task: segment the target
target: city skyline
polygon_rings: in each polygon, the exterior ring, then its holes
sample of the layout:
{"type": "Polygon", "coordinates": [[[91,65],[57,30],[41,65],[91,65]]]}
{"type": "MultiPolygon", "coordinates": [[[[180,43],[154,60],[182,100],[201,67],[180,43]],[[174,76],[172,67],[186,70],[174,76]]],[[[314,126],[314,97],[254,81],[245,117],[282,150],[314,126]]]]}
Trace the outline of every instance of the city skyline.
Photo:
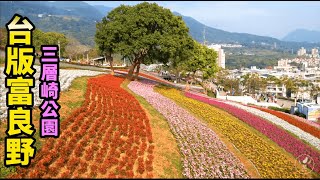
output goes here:
{"type": "MultiPolygon", "coordinates": [[[[293,2],[284,1],[274,2],[276,1],[270,2],[229,1],[184,1],[147,1],[150,2],[155,2],[160,5],[173,11],[178,12],[185,16],[189,16],[208,26],[232,32],[246,33],[264,36],[268,36],[281,39],[289,33],[297,29],[305,29],[309,30],[320,31],[320,22],[313,19],[320,16],[320,2],[293,1],[293,2]]],[[[110,7],[116,7],[122,4],[129,5],[135,5],[144,1],[84,1],[87,3],[93,5],[104,5],[110,7]]]]}

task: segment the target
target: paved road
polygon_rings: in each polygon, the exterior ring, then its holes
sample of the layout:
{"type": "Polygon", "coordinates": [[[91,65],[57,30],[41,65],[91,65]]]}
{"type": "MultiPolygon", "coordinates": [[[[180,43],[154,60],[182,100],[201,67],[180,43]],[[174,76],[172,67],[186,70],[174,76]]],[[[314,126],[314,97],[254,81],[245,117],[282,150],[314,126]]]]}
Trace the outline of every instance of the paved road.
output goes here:
{"type": "MultiPolygon", "coordinates": [[[[195,86],[194,85],[190,86],[190,89],[193,91],[199,92],[203,92],[204,91],[203,87],[199,86],[195,86]]],[[[167,81],[165,80],[156,73],[152,73],[145,71],[141,71],[144,73],[154,77],[163,81],[167,81]]],[[[173,83],[168,81],[167,82],[171,85],[181,89],[185,89],[186,85],[184,84],[173,83]]]]}
{"type": "MultiPolygon", "coordinates": [[[[153,77],[160,80],[168,82],[165,84],[170,85],[183,90],[184,88],[185,90],[186,85],[182,84],[174,83],[167,81],[158,76],[151,73],[144,71],[140,71],[143,73],[153,77]]],[[[192,86],[191,85],[190,90],[198,92],[203,92],[203,88],[198,86],[192,86]]],[[[127,74],[127,72],[116,70],[115,73],[120,74],[127,74]]],[[[143,77],[144,76],[140,76],[140,78],[147,79],[152,81],[156,81],[155,80],[143,77]]]]}
{"type": "MultiPolygon", "coordinates": [[[[110,72],[110,70],[106,68],[94,66],[88,65],[82,65],[70,63],[64,62],[59,62],[60,69],[61,68],[70,68],[83,69],[87,70],[100,71],[106,71],[110,72]]],[[[38,59],[37,60],[36,58],[35,65],[40,65],[40,63],[38,59]]]]}
{"type": "MultiPolygon", "coordinates": [[[[101,71],[110,72],[111,70],[106,68],[94,66],[88,65],[83,65],[68,63],[64,62],[60,62],[59,64],[60,68],[72,68],[81,69],[97,71],[101,71]]],[[[176,87],[181,89],[185,89],[185,86],[187,85],[172,83],[168,81],[167,80],[168,84],[169,84],[176,87]]],[[[193,91],[199,92],[203,92],[203,88],[198,86],[192,86],[189,88],[193,91]]],[[[152,76],[161,80],[166,81],[160,77],[145,71],[141,71],[144,73],[148,75],[152,76]]],[[[39,61],[37,58],[35,62],[36,65],[40,65],[39,61]]],[[[121,72],[121,74],[127,74],[127,72],[121,72]]],[[[141,77],[144,79],[149,79],[147,78],[141,77]]],[[[154,81],[153,79],[152,81],[154,81]]]]}
{"type": "Polygon", "coordinates": [[[292,105],[293,106],[294,106],[294,102],[286,100],[281,99],[277,99],[277,103],[278,105],[284,107],[282,108],[286,108],[290,109],[292,105]]]}

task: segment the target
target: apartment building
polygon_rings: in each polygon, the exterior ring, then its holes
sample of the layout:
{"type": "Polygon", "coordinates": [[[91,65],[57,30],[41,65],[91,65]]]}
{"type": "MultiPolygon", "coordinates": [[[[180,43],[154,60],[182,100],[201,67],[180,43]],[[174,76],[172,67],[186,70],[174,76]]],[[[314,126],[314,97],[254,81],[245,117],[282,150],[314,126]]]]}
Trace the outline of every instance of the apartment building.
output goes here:
{"type": "Polygon", "coordinates": [[[211,44],[213,45],[209,45],[208,48],[213,49],[218,53],[217,62],[218,66],[221,67],[225,69],[225,55],[224,50],[223,50],[221,45],[219,45],[211,44]]]}

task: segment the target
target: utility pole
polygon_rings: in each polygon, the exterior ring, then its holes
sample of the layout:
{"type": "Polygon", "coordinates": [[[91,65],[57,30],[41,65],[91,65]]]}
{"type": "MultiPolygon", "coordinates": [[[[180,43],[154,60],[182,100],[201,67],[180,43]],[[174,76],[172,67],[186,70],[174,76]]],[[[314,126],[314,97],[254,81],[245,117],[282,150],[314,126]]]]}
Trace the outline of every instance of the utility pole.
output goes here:
{"type": "Polygon", "coordinates": [[[206,26],[204,26],[203,37],[204,40],[203,45],[206,45],[206,39],[205,35],[206,31],[206,26]]]}
{"type": "Polygon", "coordinates": [[[59,61],[60,59],[60,41],[58,39],[58,43],[59,53],[59,61]]]}

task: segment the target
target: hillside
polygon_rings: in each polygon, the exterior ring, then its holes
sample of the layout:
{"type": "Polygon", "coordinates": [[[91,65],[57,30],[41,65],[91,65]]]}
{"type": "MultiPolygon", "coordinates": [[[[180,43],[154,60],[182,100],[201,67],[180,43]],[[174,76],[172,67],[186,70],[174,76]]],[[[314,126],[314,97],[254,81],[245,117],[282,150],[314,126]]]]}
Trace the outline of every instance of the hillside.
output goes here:
{"type": "Polygon", "coordinates": [[[320,43],[298,42],[292,42],[282,41],[275,38],[265,36],[261,36],[244,33],[238,33],[230,32],[210,27],[206,26],[198,21],[190,17],[181,15],[180,13],[174,12],[176,15],[180,15],[183,19],[189,28],[191,36],[200,42],[203,42],[203,35],[204,27],[206,30],[206,40],[210,43],[227,43],[240,44],[250,48],[272,49],[276,42],[277,49],[283,51],[287,52],[291,52],[291,50],[296,51],[302,47],[309,49],[316,47],[320,45],[320,43]]]}
{"type": "MultiPolygon", "coordinates": [[[[94,38],[96,27],[96,23],[109,12],[114,8],[98,5],[92,6],[84,2],[74,1],[76,2],[68,1],[60,2],[56,1],[52,2],[43,2],[39,1],[35,2],[21,1],[0,1],[0,27],[4,27],[7,22],[11,19],[14,13],[18,13],[31,19],[37,28],[45,32],[54,31],[59,32],[77,39],[83,44],[93,47],[95,46],[94,38]]],[[[243,33],[230,32],[207,26],[191,17],[184,16],[177,12],[174,12],[174,14],[181,16],[189,28],[192,37],[199,42],[203,43],[203,30],[206,29],[206,40],[209,44],[214,43],[223,43],[242,44],[245,48],[236,49],[239,51],[247,50],[250,54],[250,49],[254,49],[260,51],[268,52],[268,56],[264,54],[260,57],[259,52],[254,52],[256,56],[230,55],[227,54],[226,59],[226,63],[227,67],[233,68],[241,66],[249,66],[253,64],[261,66],[275,64],[276,60],[283,55],[290,56],[291,52],[295,52],[302,47],[309,49],[320,46],[320,43],[298,42],[293,42],[283,41],[274,38],[243,33]],[[273,48],[276,43],[276,49],[273,48]],[[267,60],[269,62],[263,62],[267,60]]],[[[226,53],[231,51],[226,49],[226,53]]]]}
{"type": "MultiPolygon", "coordinates": [[[[240,43],[244,45],[249,45],[254,43],[251,42],[259,43],[263,42],[272,44],[270,43],[280,41],[274,38],[260,36],[243,33],[233,33],[218,29],[206,26],[206,40],[210,43],[240,43]]],[[[191,17],[181,15],[180,13],[174,12],[177,15],[182,16],[183,19],[190,29],[190,30],[191,35],[198,41],[203,43],[203,33],[205,25],[199,22],[191,17]]]]}
{"type": "MultiPolygon", "coordinates": [[[[1,1],[0,4],[0,18],[1,16],[0,25],[2,28],[9,20],[14,13],[19,13],[30,18],[38,28],[46,32],[49,31],[57,31],[76,38],[83,44],[94,46],[95,21],[100,21],[103,16],[104,16],[114,8],[98,5],[92,6],[84,2],[75,1],[75,2],[70,1],[58,2],[60,1],[49,2],[7,1],[1,1]],[[42,17],[38,16],[42,13],[42,17]]],[[[264,36],[260,36],[244,33],[234,33],[206,26],[206,40],[210,43],[232,43],[241,44],[250,48],[273,49],[275,42],[278,50],[291,52],[292,48],[294,51],[298,50],[302,46],[308,49],[318,46],[320,46],[320,43],[316,44],[311,43],[293,42],[286,42],[273,38],[264,36]]],[[[190,30],[192,37],[198,41],[203,43],[203,32],[205,25],[194,19],[192,17],[184,16],[174,11],[175,15],[180,15],[186,23],[190,30]]]]}
{"type": "Polygon", "coordinates": [[[92,7],[95,7],[101,14],[105,15],[113,9],[113,8],[102,5],[95,5],[92,7]]]}
{"type": "Polygon", "coordinates": [[[82,2],[56,2],[45,2],[37,1],[39,2],[17,1],[0,1],[0,27],[4,27],[7,22],[11,19],[14,13],[18,13],[29,18],[36,26],[38,28],[45,32],[56,31],[76,38],[83,44],[87,45],[94,46],[95,22],[100,20],[104,15],[95,8],[86,3],[82,2]]]}
{"type": "Polygon", "coordinates": [[[301,42],[307,42],[316,43],[320,43],[320,31],[314,31],[303,29],[298,29],[296,30],[291,32],[285,36],[282,40],[286,41],[301,42]]]}

